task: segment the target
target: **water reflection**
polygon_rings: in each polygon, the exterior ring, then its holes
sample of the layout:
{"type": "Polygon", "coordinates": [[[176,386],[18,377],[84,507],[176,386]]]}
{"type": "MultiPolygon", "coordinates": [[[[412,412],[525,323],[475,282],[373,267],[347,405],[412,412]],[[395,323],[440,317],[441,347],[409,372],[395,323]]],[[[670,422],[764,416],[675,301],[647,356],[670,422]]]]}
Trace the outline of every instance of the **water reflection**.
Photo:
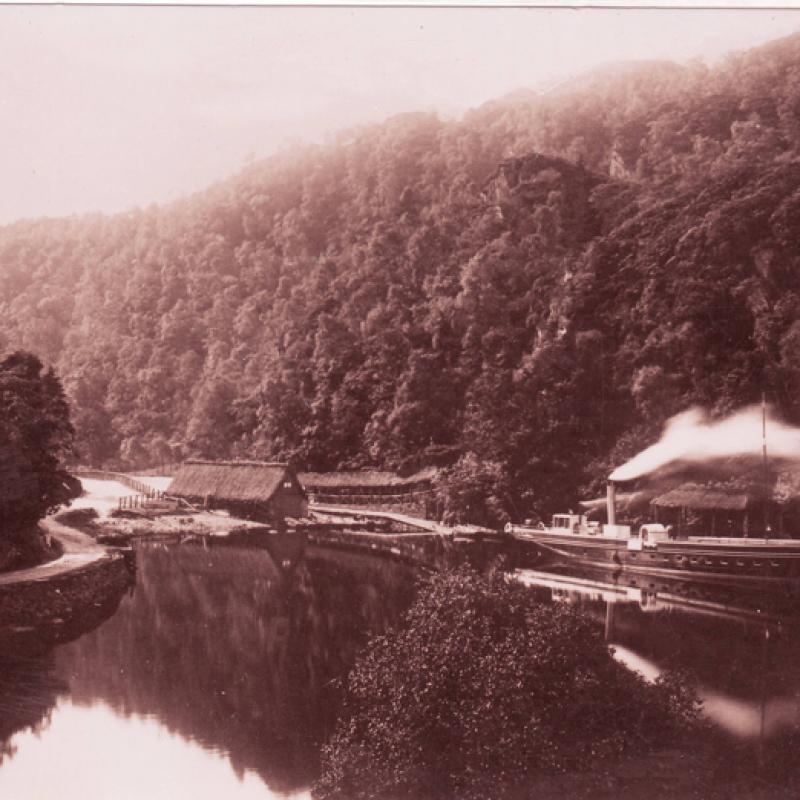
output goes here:
{"type": "Polygon", "coordinates": [[[604,627],[606,638],[620,660],[652,681],[667,669],[681,669],[697,687],[707,716],[723,731],[744,739],[764,739],[800,726],[800,638],[797,625],[800,609],[795,591],[773,591],[751,585],[719,585],[664,579],[642,579],[628,574],[560,567],[545,571],[518,570],[517,577],[547,599],[578,605],[604,627]]]}
{"type": "MultiPolygon", "coordinates": [[[[348,672],[358,651],[371,633],[383,631],[411,601],[415,577],[409,569],[376,558],[307,547],[303,556],[279,547],[142,546],[137,553],[136,589],[105,624],[76,641],[39,652],[35,660],[0,662],[0,709],[9,722],[0,732],[10,757],[0,765],[0,797],[65,796],[54,772],[40,769],[59,753],[72,755],[79,765],[87,746],[117,775],[116,790],[106,792],[99,782],[83,798],[122,796],[120,788],[141,780],[150,753],[150,772],[163,770],[154,750],[166,746],[181,778],[164,796],[174,797],[184,789],[199,797],[224,796],[237,797],[254,780],[283,795],[305,791],[316,776],[320,748],[336,720],[338,697],[337,680],[348,672]],[[19,794],[19,787],[47,779],[46,774],[54,778],[49,792],[19,794]],[[220,787],[220,759],[227,767],[232,784],[223,791],[220,787]],[[95,743],[76,733],[80,728],[93,731],[95,743]],[[210,761],[201,769],[196,762],[204,752],[210,761]],[[40,737],[22,730],[35,725],[40,737]],[[25,713],[13,711],[15,702],[25,713]]],[[[159,796],[142,785],[130,797],[159,796]]],[[[87,786],[85,776],[75,786],[87,786]]]]}
{"type": "Polygon", "coordinates": [[[10,653],[4,650],[0,656],[0,768],[11,757],[17,753],[17,746],[12,740],[12,735],[20,730],[29,729],[35,734],[47,727],[52,710],[55,706],[58,698],[66,689],[64,682],[55,675],[52,653],[30,655],[10,653]]]}
{"type": "MultiPolygon", "coordinates": [[[[214,754],[172,732],[153,717],[122,717],[103,705],[80,707],[66,700],[52,714],[45,735],[28,732],[18,734],[13,741],[17,754],[0,773],[0,791],[3,798],[26,799],[91,800],[105,798],[140,800],[173,800],[184,792],[190,783],[194,798],[245,800],[287,796],[269,793],[257,773],[245,771],[237,776],[227,758],[221,754],[214,754]]],[[[309,792],[292,793],[291,798],[309,798],[309,792]]]]}
{"type": "Polygon", "coordinates": [[[13,733],[28,729],[35,734],[45,731],[59,699],[67,690],[67,683],[56,667],[53,649],[58,644],[75,640],[92,630],[115,613],[129,584],[130,577],[116,573],[114,579],[108,581],[103,598],[93,595],[84,601],[79,600],[61,612],[65,616],[50,620],[42,620],[39,628],[19,628],[4,626],[0,629],[0,767],[17,753],[17,746],[12,739],[13,733]]]}
{"type": "MultiPolygon", "coordinates": [[[[296,547],[296,540],[271,538],[255,546],[146,545],[137,550],[136,590],[81,615],[83,628],[67,622],[68,634],[27,635],[0,649],[0,798],[173,798],[189,791],[195,798],[305,796],[317,772],[320,746],[332,730],[338,710],[338,685],[370,634],[386,630],[413,598],[415,573],[396,562],[352,552],[296,547]]],[[[699,686],[707,713],[723,730],[744,738],[768,737],[798,723],[800,640],[797,623],[800,605],[791,591],[768,595],[751,586],[722,586],[638,578],[630,574],[559,570],[545,572],[519,571],[516,575],[546,600],[578,604],[602,626],[619,659],[652,679],[669,667],[687,669],[699,686]]]]}

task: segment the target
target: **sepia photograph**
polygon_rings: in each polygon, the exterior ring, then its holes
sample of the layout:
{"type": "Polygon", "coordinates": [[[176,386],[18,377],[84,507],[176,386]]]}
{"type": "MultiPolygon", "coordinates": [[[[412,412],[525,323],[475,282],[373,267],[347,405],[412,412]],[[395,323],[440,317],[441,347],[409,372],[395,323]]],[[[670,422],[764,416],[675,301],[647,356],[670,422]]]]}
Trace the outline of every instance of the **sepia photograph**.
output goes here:
{"type": "Polygon", "coordinates": [[[21,800],[796,800],[800,786],[800,6],[636,4],[322,2],[230,4],[0,4],[0,799],[21,800]]]}

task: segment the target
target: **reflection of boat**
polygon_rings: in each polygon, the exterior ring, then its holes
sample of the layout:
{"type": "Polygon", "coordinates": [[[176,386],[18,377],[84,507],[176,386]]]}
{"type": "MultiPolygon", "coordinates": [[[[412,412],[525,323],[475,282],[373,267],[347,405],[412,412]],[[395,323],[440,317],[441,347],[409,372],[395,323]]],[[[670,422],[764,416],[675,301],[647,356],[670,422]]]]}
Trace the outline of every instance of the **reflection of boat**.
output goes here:
{"type": "Polygon", "coordinates": [[[762,623],[780,620],[780,615],[764,608],[763,598],[758,595],[750,596],[745,592],[726,592],[718,586],[674,578],[640,581],[625,576],[629,573],[613,572],[605,570],[576,570],[576,574],[527,569],[515,571],[515,578],[524,585],[548,589],[553,600],[570,602],[577,596],[592,601],[633,604],[647,614],[665,611],[681,611],[700,616],[762,623]]]}
{"type": "Polygon", "coordinates": [[[515,579],[553,601],[575,605],[604,628],[604,636],[616,659],[651,682],[678,664],[691,677],[703,705],[703,715],[721,729],[739,738],[760,741],[798,724],[796,659],[799,645],[795,623],[799,609],[783,592],[768,593],[772,602],[765,602],[765,593],[752,583],[739,586],[731,583],[705,582],[687,577],[667,577],[562,565],[550,571],[521,569],[514,573],[515,579]]]}
{"type": "Polygon", "coordinates": [[[800,579],[800,540],[786,539],[701,536],[675,536],[670,528],[659,524],[650,524],[634,527],[616,524],[614,483],[608,482],[608,524],[589,523],[585,515],[571,514],[556,514],[550,527],[507,526],[506,530],[522,545],[531,544],[538,549],[582,563],[606,565],[619,569],[670,574],[686,574],[740,580],[800,579]]]}

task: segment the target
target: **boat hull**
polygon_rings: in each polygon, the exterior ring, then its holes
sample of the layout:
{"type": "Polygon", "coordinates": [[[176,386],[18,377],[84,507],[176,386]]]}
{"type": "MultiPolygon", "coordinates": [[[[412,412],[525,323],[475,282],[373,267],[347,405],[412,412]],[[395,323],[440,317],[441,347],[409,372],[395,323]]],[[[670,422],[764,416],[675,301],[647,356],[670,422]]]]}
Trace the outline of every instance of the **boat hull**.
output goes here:
{"type": "Polygon", "coordinates": [[[700,537],[661,542],[652,547],[633,550],[628,548],[628,540],[599,536],[552,533],[532,530],[512,533],[523,554],[533,548],[536,555],[550,554],[579,563],[640,572],[728,577],[739,579],[800,579],[800,540],[776,540],[716,539],[700,537]]]}

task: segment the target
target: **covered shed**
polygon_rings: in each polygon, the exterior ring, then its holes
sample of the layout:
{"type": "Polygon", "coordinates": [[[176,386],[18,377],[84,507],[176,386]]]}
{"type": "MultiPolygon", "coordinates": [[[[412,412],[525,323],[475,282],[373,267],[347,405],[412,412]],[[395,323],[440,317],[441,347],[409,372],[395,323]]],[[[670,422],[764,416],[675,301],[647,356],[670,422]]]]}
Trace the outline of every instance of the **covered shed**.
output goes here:
{"type": "Polygon", "coordinates": [[[194,459],[183,462],[168,489],[168,494],[208,508],[224,509],[235,515],[244,518],[270,522],[280,526],[286,518],[301,518],[307,516],[308,502],[306,494],[293,470],[285,463],[253,461],[215,461],[194,459]]]}
{"type": "Polygon", "coordinates": [[[410,510],[414,507],[424,510],[430,503],[433,492],[433,483],[438,471],[438,467],[426,467],[404,477],[392,471],[361,470],[326,472],[299,472],[299,480],[312,501],[323,504],[406,507],[410,510]]]}
{"type": "Polygon", "coordinates": [[[763,492],[739,486],[684,484],[654,498],[651,503],[656,521],[674,525],[679,533],[706,534],[717,536],[747,536],[753,533],[762,534],[766,526],[764,510],[765,500],[763,492]]]}
{"type": "Polygon", "coordinates": [[[308,494],[314,496],[340,497],[347,496],[395,496],[431,490],[434,479],[438,471],[436,467],[427,467],[407,476],[402,476],[390,471],[364,470],[325,472],[300,472],[298,478],[308,494]]]}

